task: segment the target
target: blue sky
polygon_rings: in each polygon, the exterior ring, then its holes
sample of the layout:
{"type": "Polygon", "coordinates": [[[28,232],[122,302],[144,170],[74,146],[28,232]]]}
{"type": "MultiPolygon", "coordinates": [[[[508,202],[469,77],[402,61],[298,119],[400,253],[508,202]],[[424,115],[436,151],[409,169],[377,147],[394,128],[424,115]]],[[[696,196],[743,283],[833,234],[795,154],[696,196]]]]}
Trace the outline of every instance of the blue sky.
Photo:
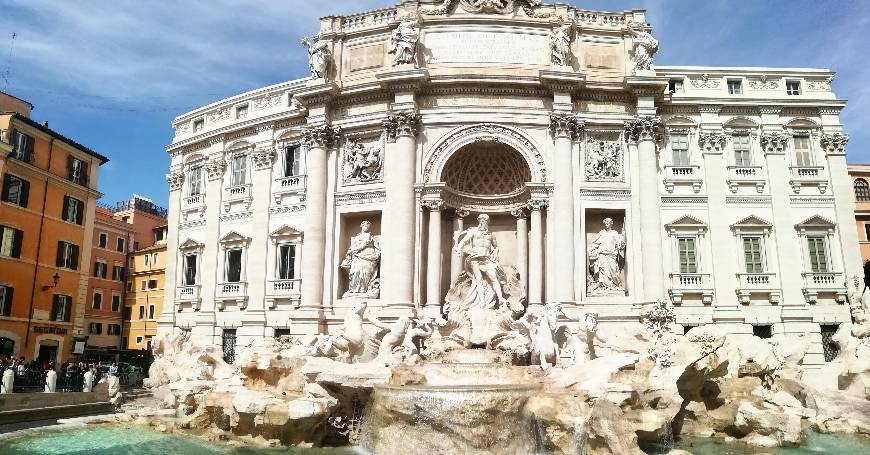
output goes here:
{"type": "MultiPolygon", "coordinates": [[[[36,105],[32,117],[112,158],[101,171],[100,188],[106,202],[121,200],[136,192],[166,205],[168,158],[163,148],[172,138],[171,119],[186,111],[241,92],[308,75],[305,54],[298,40],[317,31],[320,16],[349,13],[392,5],[399,0],[200,0],[154,2],[137,0],[0,0],[0,88],[36,105]],[[10,60],[11,33],[17,34],[10,60]]],[[[833,87],[839,97],[851,103],[841,118],[851,137],[848,149],[850,162],[870,162],[870,65],[866,61],[870,38],[870,2],[859,0],[743,0],[616,0],[567,1],[577,7],[615,11],[643,7],[662,46],[655,63],[664,65],[768,66],[833,68],[838,74],[833,87]]]]}

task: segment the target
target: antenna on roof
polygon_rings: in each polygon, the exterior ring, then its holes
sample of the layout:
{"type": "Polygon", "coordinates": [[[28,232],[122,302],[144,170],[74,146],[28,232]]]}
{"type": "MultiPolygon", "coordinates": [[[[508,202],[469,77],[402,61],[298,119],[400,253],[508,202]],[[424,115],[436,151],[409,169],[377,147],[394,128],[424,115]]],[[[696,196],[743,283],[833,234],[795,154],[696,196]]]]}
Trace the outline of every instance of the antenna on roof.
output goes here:
{"type": "Polygon", "coordinates": [[[3,78],[4,82],[3,91],[7,91],[9,79],[9,76],[11,71],[12,59],[14,47],[15,39],[18,35],[13,31],[11,38],[10,48],[6,64],[6,67],[3,73],[3,78]]]}

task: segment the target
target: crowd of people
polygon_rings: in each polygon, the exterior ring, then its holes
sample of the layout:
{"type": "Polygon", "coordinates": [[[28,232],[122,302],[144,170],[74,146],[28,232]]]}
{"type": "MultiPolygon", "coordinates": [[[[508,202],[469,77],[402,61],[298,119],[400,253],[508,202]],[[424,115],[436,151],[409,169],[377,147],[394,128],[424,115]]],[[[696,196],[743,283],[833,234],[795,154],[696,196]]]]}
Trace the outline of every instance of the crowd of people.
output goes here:
{"type": "Polygon", "coordinates": [[[104,376],[119,376],[119,367],[117,363],[91,362],[64,362],[58,369],[53,361],[35,360],[27,361],[25,357],[0,357],[0,373],[11,369],[15,376],[14,382],[16,390],[27,386],[38,387],[38,383],[44,383],[45,375],[51,370],[58,372],[58,382],[63,384],[60,388],[67,390],[80,389],[86,372],[91,371],[93,376],[93,384],[97,384],[104,376]]]}

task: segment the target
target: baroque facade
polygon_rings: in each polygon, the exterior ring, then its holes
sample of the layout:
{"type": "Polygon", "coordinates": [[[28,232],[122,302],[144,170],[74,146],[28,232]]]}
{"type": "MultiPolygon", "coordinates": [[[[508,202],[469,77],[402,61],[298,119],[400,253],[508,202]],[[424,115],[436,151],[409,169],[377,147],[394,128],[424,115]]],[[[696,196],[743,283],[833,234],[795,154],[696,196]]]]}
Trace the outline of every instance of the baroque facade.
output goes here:
{"type": "MultiPolygon", "coordinates": [[[[504,280],[524,305],[559,303],[568,320],[595,314],[603,331],[639,319],[639,305],[668,297],[675,306],[676,322],[686,327],[714,323],[731,333],[808,333],[817,341],[804,364],[823,364],[822,339],[840,322],[850,321],[846,284],[861,273],[843,131],[838,114],[846,104],[831,92],[832,71],[819,69],[685,67],[653,65],[659,46],[641,10],[611,13],[529,1],[407,1],[395,7],[321,20],[319,35],[304,40],[313,76],[270,86],[213,103],[174,119],[168,179],[170,189],[167,282],[161,328],[179,327],[232,351],[234,343],[280,334],[311,335],[337,331],[346,311],[363,298],[378,317],[440,316],[474,249],[453,248],[467,228],[486,218],[474,233],[486,236],[488,252],[510,271],[504,280]]],[[[482,279],[492,280],[481,260],[482,279]]]]}

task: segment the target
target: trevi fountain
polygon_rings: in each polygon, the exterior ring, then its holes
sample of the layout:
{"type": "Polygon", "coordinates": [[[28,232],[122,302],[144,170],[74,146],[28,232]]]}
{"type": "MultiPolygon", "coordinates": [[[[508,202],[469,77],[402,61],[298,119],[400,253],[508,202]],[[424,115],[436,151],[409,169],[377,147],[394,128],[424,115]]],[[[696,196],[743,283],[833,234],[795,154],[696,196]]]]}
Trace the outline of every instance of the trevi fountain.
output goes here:
{"type": "Polygon", "coordinates": [[[659,45],[642,10],[609,13],[532,0],[410,0],[389,8],[321,19],[318,35],[302,40],[312,75],[228,98],[175,118],[170,155],[170,264],[167,269],[167,303],[153,347],[155,359],[146,382],[160,409],[134,408],[116,419],[243,445],[353,448],[361,454],[611,454],[688,453],[683,441],[716,441],[773,453],[828,433],[870,435],[870,314],[858,252],[840,111],[846,104],[831,92],[832,71],[819,69],[656,66],[659,45]]]}

